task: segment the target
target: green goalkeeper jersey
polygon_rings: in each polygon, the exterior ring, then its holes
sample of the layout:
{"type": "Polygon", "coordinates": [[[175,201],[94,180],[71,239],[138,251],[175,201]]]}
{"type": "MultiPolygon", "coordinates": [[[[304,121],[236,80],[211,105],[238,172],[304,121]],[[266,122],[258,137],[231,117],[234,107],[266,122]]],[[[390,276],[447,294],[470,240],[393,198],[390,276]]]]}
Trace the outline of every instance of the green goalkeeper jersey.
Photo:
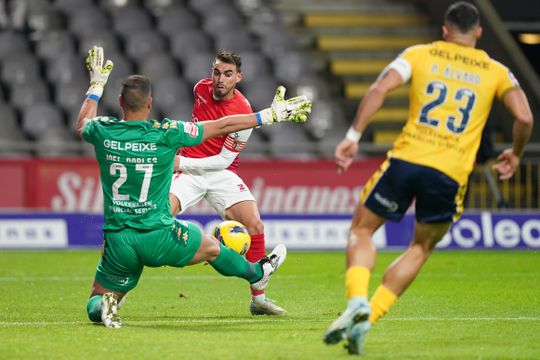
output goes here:
{"type": "Polygon", "coordinates": [[[84,127],[82,133],[84,140],[94,145],[95,153],[100,169],[104,201],[104,231],[116,231],[128,228],[143,230],[153,230],[172,225],[174,220],[170,213],[170,207],[168,195],[172,179],[174,158],[178,148],[192,146],[202,143],[203,129],[201,124],[184,122],[165,119],[160,123],[156,121],[131,121],[119,120],[113,117],[100,117],[92,118],[84,127]]]}

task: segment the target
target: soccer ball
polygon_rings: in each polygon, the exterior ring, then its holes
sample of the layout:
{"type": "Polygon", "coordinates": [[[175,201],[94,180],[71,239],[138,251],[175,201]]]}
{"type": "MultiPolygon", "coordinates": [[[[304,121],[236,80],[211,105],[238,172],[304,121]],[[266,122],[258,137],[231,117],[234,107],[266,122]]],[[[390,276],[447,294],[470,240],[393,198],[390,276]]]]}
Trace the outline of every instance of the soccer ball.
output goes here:
{"type": "Polygon", "coordinates": [[[239,222],[235,221],[223,221],[214,228],[213,232],[213,236],[219,240],[223,244],[228,247],[232,249],[241,255],[245,255],[249,249],[251,242],[251,238],[245,226],[239,222]]]}

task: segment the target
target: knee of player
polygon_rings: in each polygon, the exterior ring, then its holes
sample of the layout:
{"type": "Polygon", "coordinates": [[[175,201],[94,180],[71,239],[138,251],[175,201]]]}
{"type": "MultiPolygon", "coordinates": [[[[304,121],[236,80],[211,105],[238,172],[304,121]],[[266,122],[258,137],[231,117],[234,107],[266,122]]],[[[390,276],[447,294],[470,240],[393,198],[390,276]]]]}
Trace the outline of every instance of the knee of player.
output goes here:
{"type": "Polygon", "coordinates": [[[246,224],[244,224],[246,227],[250,235],[263,234],[264,232],[264,226],[263,222],[259,219],[252,219],[254,220],[250,221],[246,224]]]}

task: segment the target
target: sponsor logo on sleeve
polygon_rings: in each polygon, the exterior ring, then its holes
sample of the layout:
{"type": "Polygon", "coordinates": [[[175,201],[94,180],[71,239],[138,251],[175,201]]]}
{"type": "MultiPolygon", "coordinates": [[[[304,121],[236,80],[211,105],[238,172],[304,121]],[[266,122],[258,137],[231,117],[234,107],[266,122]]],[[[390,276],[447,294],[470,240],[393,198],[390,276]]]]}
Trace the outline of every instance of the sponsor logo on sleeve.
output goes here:
{"type": "Polygon", "coordinates": [[[193,123],[191,123],[183,122],[184,132],[188,134],[192,137],[194,137],[194,138],[198,136],[199,128],[198,126],[193,123]]]}
{"type": "MultiPolygon", "coordinates": [[[[229,136],[228,135],[224,143],[225,148],[233,152],[241,152],[245,146],[246,143],[244,142],[237,141],[229,136]]],[[[235,133],[235,137],[238,137],[238,133],[235,133]]]]}

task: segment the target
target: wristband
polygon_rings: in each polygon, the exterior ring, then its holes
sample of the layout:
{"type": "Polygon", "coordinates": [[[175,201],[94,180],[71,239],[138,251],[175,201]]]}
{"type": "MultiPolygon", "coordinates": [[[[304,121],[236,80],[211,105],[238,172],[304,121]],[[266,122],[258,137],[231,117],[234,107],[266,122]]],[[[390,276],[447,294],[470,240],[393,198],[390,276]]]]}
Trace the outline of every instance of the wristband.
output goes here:
{"type": "Polygon", "coordinates": [[[102,96],[104,89],[103,85],[99,84],[91,83],[91,85],[88,89],[86,93],[86,95],[95,95],[99,98],[102,96]]]}
{"type": "Polygon", "coordinates": [[[270,125],[274,124],[274,119],[271,108],[267,108],[256,113],[255,114],[258,124],[257,126],[266,125],[270,125]]]}
{"type": "Polygon", "coordinates": [[[94,94],[88,94],[86,97],[86,99],[95,101],[95,102],[99,103],[100,97],[94,94]]]}
{"type": "Polygon", "coordinates": [[[259,112],[257,112],[256,114],[255,112],[256,119],[257,117],[258,126],[261,126],[262,124],[262,120],[261,116],[259,112]]]}
{"type": "Polygon", "coordinates": [[[362,133],[355,130],[353,126],[351,126],[347,132],[345,136],[348,139],[354,142],[358,142],[361,139],[362,133]]]}

